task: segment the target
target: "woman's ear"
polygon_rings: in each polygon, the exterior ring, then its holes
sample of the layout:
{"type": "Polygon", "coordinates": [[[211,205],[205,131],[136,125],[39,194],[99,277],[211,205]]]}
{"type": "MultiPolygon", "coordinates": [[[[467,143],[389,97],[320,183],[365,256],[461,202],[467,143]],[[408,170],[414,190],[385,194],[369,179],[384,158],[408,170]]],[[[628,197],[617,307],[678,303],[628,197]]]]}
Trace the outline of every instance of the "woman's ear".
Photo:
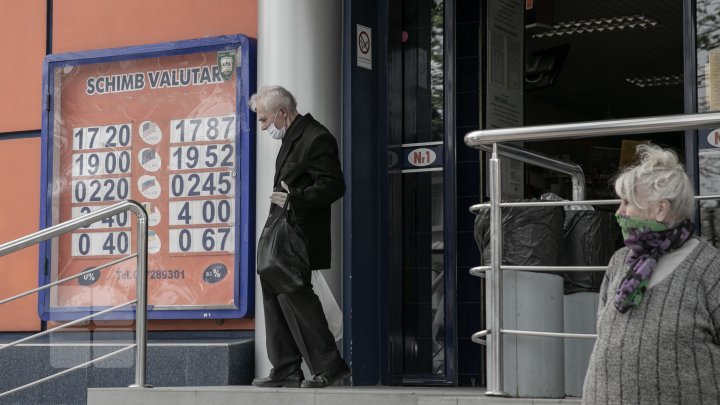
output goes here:
{"type": "Polygon", "coordinates": [[[661,200],[658,204],[656,213],[655,214],[655,220],[659,222],[664,222],[669,218],[670,204],[668,200],[661,200]]]}

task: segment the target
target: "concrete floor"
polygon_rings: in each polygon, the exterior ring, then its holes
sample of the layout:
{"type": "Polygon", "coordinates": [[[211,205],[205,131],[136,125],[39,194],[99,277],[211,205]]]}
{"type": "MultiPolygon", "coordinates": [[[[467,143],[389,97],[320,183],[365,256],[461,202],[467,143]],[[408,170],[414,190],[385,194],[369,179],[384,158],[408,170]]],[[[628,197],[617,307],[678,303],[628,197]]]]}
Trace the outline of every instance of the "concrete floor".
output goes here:
{"type": "Polygon", "coordinates": [[[564,399],[501,398],[485,396],[483,389],[473,388],[450,388],[388,387],[331,387],[323,389],[279,388],[258,388],[250,386],[223,386],[221,387],[168,387],[141,389],[121,388],[91,388],[88,392],[88,405],[121,405],[138,404],[199,405],[244,404],[261,405],[265,404],[310,405],[460,405],[519,404],[549,405],[580,404],[580,398],[564,399]]]}

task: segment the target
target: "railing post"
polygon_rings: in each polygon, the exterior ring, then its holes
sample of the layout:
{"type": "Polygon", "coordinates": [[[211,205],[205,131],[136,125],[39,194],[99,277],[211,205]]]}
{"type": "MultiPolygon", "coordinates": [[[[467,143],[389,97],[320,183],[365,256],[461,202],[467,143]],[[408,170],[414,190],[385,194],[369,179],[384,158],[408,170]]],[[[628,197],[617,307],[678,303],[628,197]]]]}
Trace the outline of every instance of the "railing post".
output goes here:
{"type": "Polygon", "coordinates": [[[492,356],[488,356],[487,368],[492,371],[489,376],[486,395],[495,396],[509,396],[503,390],[503,348],[502,325],[502,274],[501,270],[502,258],[502,220],[500,202],[501,202],[500,163],[497,150],[497,144],[493,144],[493,151],[489,162],[490,208],[490,239],[491,271],[487,280],[490,284],[489,305],[489,312],[490,334],[488,338],[488,348],[492,356]]]}
{"type": "Polygon", "coordinates": [[[139,388],[151,386],[146,384],[147,356],[147,248],[147,241],[148,229],[147,214],[144,207],[141,212],[137,214],[137,280],[136,291],[137,297],[136,320],[136,356],[135,383],[129,386],[139,388]]]}

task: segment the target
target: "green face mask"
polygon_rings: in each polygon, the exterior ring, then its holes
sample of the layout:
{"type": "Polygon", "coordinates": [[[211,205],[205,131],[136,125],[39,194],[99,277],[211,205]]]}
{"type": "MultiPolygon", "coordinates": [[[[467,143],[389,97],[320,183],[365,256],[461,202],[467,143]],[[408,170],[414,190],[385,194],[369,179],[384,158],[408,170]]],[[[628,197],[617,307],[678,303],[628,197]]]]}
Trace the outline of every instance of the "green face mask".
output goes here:
{"type": "Polygon", "coordinates": [[[649,219],[644,219],[619,215],[616,214],[615,216],[623,234],[623,239],[628,239],[631,229],[638,229],[641,231],[646,231],[648,230],[657,232],[666,230],[668,229],[666,225],[655,220],[649,219]]]}

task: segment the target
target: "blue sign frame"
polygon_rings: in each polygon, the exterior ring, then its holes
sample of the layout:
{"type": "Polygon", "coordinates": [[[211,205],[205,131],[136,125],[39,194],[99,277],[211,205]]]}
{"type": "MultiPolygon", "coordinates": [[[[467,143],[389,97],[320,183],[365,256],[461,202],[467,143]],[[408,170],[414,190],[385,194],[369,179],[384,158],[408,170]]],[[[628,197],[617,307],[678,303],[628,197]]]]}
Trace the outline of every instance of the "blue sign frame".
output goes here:
{"type": "MultiPolygon", "coordinates": [[[[148,319],[223,319],[254,317],[255,263],[255,144],[256,134],[255,113],[249,109],[249,97],[256,89],[256,40],[243,35],[229,35],[216,37],[138,46],[48,55],[44,61],[42,74],[43,106],[41,141],[41,200],[40,225],[43,229],[52,226],[52,206],[53,165],[54,91],[55,83],[51,72],[60,67],[131,60],[154,57],[239,49],[239,66],[234,67],[237,76],[236,99],[236,152],[235,205],[235,271],[234,299],[235,309],[158,309],[148,308],[148,319]]],[[[75,319],[95,313],[109,307],[50,307],[49,288],[39,292],[38,309],[41,319],[47,321],[62,321],[75,319]]],[[[52,252],[51,240],[39,244],[39,285],[43,286],[52,282],[50,267],[52,252]]],[[[135,308],[129,307],[93,319],[114,320],[134,319],[135,308]]]]}

